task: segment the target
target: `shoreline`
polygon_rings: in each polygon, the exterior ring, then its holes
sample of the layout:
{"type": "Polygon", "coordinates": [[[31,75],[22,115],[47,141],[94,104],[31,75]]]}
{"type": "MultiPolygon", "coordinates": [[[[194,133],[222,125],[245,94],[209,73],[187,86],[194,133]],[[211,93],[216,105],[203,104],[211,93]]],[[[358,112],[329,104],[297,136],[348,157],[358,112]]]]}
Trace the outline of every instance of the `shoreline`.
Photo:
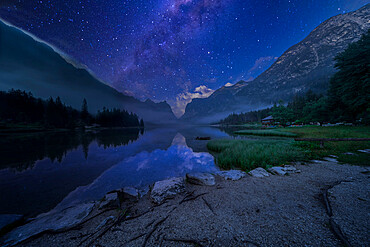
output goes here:
{"type": "Polygon", "coordinates": [[[80,225],[80,229],[66,229],[59,233],[45,233],[20,244],[20,246],[48,246],[55,244],[59,246],[88,246],[94,244],[105,246],[157,246],[161,244],[165,246],[210,246],[240,245],[259,246],[311,245],[339,246],[340,241],[331,228],[333,220],[353,246],[363,245],[369,231],[368,222],[368,206],[363,207],[369,199],[368,168],[337,163],[334,159],[327,161],[313,161],[307,164],[296,164],[295,167],[303,172],[282,176],[273,175],[261,178],[247,176],[236,181],[225,180],[216,174],[215,186],[202,186],[186,183],[184,192],[159,204],[153,204],[149,193],[138,200],[132,197],[122,201],[121,209],[100,210],[95,206],[87,217],[92,219],[80,225]],[[357,210],[345,212],[348,209],[338,207],[344,198],[357,210]],[[326,191],[332,211],[332,216],[329,215],[322,196],[326,191]],[[341,217],[357,220],[356,225],[346,224],[341,217]],[[361,225],[365,227],[358,233],[361,225]],[[341,199],[341,193],[346,196],[341,199]]]}

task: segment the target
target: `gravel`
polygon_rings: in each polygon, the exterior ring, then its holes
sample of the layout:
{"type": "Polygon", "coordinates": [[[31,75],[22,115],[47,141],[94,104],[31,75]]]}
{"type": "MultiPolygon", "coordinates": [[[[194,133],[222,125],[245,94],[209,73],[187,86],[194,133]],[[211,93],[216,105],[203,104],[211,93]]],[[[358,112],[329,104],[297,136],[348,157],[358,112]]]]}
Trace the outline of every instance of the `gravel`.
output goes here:
{"type": "MultiPolygon", "coordinates": [[[[121,223],[116,224],[90,245],[103,246],[192,246],[196,245],[203,246],[341,246],[341,243],[331,231],[328,216],[322,198],[323,191],[329,188],[329,198],[333,211],[333,218],[353,246],[369,246],[369,191],[368,175],[365,168],[324,161],[294,166],[302,172],[285,176],[271,176],[263,178],[256,178],[248,176],[236,181],[225,180],[216,176],[216,186],[199,186],[186,184],[186,192],[155,206],[147,194],[136,203],[122,205],[128,209],[129,218],[121,223]],[[131,216],[140,216],[135,218],[131,216]]],[[[120,211],[113,210],[105,213],[84,224],[82,228],[62,233],[54,234],[47,233],[33,240],[22,244],[22,246],[76,246],[86,238],[85,234],[94,233],[98,225],[109,216],[119,217],[120,211]]],[[[91,237],[80,246],[89,246],[91,237]]]]}

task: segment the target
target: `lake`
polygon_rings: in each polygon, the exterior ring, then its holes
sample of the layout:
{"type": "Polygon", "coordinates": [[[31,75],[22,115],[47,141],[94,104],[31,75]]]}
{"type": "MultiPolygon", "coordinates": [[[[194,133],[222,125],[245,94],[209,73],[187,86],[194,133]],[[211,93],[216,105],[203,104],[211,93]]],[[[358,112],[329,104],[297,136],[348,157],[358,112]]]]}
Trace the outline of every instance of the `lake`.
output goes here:
{"type": "Polygon", "coordinates": [[[208,136],[212,138],[231,138],[231,130],[209,127],[176,128],[154,128],[142,130],[134,129],[123,129],[77,132],[68,131],[64,132],[17,134],[1,136],[0,147],[1,162],[0,167],[0,214],[22,214],[28,217],[32,217],[55,208],[63,208],[83,202],[101,199],[107,192],[128,186],[134,187],[144,193],[152,183],[168,178],[182,176],[190,172],[213,172],[218,170],[212,155],[208,153],[206,146],[207,141],[196,140],[196,136],[208,136]]]}

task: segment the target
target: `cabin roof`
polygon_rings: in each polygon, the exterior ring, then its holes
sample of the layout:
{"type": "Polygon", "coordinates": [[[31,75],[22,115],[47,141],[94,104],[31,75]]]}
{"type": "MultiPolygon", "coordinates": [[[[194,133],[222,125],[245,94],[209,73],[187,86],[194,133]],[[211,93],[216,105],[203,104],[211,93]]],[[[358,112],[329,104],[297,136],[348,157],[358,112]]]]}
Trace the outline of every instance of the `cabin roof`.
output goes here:
{"type": "Polygon", "coordinates": [[[262,121],[267,120],[273,120],[274,119],[273,116],[269,116],[263,119],[262,120],[262,121]]]}

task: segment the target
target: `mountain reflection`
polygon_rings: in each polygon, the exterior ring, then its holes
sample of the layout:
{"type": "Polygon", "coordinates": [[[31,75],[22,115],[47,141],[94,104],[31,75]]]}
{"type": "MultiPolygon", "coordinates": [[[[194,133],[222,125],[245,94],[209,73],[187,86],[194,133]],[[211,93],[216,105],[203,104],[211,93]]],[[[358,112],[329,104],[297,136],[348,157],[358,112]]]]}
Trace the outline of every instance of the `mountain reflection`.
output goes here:
{"type": "Polygon", "coordinates": [[[62,208],[75,204],[83,202],[102,198],[107,192],[129,186],[142,189],[157,181],[172,177],[176,177],[183,176],[187,173],[192,172],[213,172],[218,169],[215,165],[213,156],[208,153],[202,152],[197,153],[187,146],[185,138],[181,134],[177,133],[172,142],[172,144],[167,150],[157,149],[151,152],[144,151],[127,158],[108,169],[98,177],[95,181],[88,185],[79,187],[68,195],[57,207],[62,208]]]}
{"type": "Polygon", "coordinates": [[[2,158],[0,169],[11,168],[20,171],[30,168],[32,168],[36,161],[48,158],[53,162],[61,162],[68,152],[75,150],[80,146],[82,147],[85,159],[87,159],[89,151],[89,145],[95,141],[101,146],[105,148],[116,147],[128,144],[138,139],[141,130],[132,128],[134,129],[121,129],[94,131],[88,131],[86,132],[80,131],[44,133],[22,134],[7,136],[1,136],[0,141],[0,155],[2,158]]]}

